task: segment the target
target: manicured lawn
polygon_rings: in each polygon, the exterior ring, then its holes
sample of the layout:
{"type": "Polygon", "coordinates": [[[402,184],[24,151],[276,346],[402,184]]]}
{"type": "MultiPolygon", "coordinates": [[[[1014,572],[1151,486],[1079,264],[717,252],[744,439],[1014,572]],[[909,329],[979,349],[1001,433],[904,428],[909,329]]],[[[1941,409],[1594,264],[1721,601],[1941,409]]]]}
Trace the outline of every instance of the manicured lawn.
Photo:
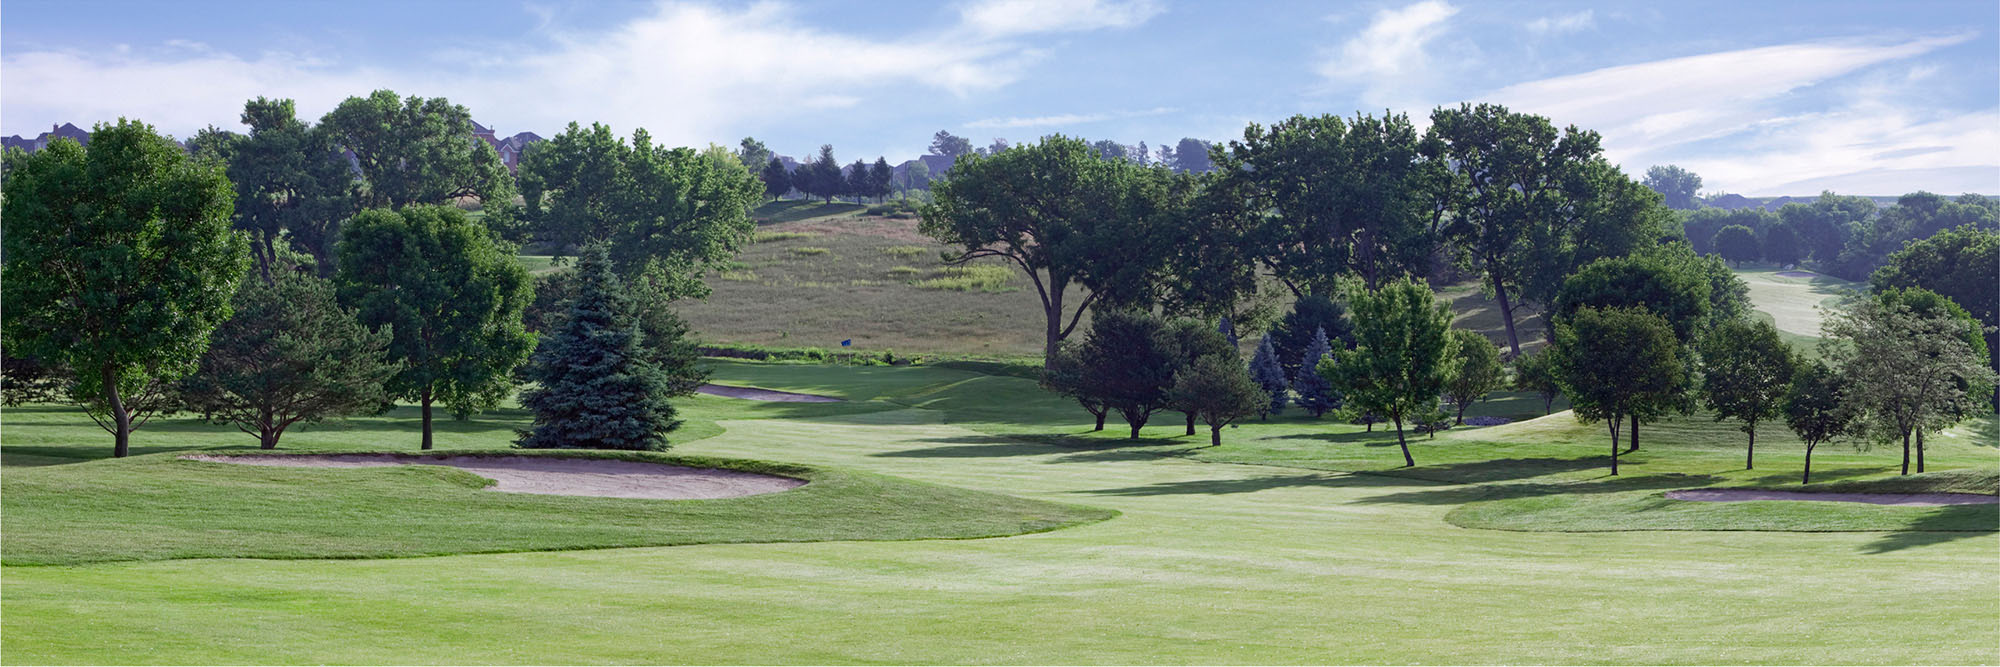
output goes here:
{"type": "MultiPolygon", "coordinates": [[[[784,663],[2000,663],[2000,535],[1929,529],[1926,520],[1869,507],[1825,513],[1827,522],[1877,521],[1878,528],[1847,532],[1765,532],[1749,524],[1770,512],[1738,510],[1734,529],[1566,532],[1466,529],[1467,513],[1524,514],[1517,508],[1484,508],[1515,484],[1563,487],[1543,498],[1580,497],[1592,485],[1635,484],[1606,494],[1653,493],[1676,484],[1796,487],[1796,444],[1760,437],[1758,471],[1741,472],[1740,432],[1698,416],[1652,428],[1615,483],[1599,471],[1607,444],[1565,415],[1447,433],[1417,443],[1418,470],[1397,471],[1383,436],[1292,415],[1227,431],[1223,448],[1197,449],[1170,414],[1135,446],[1112,434],[1089,434],[1080,409],[1040,393],[1029,380],[948,369],[717,363],[718,382],[839,395],[855,402],[781,406],[702,398],[684,401],[688,419],[715,433],[679,441],[675,454],[767,460],[885,475],[1031,499],[1117,510],[1117,519],[1002,539],[735,544],[360,560],[212,559],[4,568],[0,623],[7,662],[784,663]]],[[[13,468],[110,448],[94,425],[31,424],[14,409],[5,413],[6,501],[18,473],[72,469],[80,476],[146,460],[13,468]],[[39,450],[14,455],[16,438],[34,438],[39,450]]],[[[301,432],[297,447],[415,449],[407,413],[301,432]]],[[[1935,468],[1992,470],[2000,461],[1988,433],[1965,428],[1932,441],[1935,468]]],[[[1881,479],[1900,452],[1821,449],[1814,468],[1825,481],[1881,479]]],[[[152,449],[250,443],[249,437],[176,422],[141,430],[136,443],[152,449]]],[[[504,447],[519,416],[461,423],[442,447],[504,447]]],[[[1538,415],[1540,402],[1517,398],[1482,408],[1491,414],[1538,415]]],[[[8,549],[22,516],[9,504],[8,549]]]]}

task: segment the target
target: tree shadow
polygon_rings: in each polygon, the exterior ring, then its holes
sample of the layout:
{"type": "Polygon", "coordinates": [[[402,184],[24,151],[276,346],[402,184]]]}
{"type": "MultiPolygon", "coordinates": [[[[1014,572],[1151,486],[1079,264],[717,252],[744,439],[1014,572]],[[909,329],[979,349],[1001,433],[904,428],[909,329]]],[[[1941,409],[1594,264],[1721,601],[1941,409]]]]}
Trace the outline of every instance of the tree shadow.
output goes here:
{"type": "MultiPolygon", "coordinates": [[[[1815,470],[1812,474],[1813,484],[1879,473],[1893,469],[1886,466],[1881,467],[1865,467],[1833,468],[1822,470],[1815,470]]],[[[1801,486],[1799,472],[1763,475],[1750,480],[1750,485],[1764,487],[1781,488],[1788,484],[1793,487],[1801,486]]]]}
{"type": "Polygon", "coordinates": [[[935,439],[934,442],[957,443],[925,448],[890,451],[870,454],[875,457],[908,458],[989,458],[1067,454],[1057,459],[1058,462],[1091,462],[1145,460],[1178,456],[1197,449],[1180,442],[1163,442],[1153,438],[1114,441],[1065,435],[969,435],[935,439]]]}
{"type": "Polygon", "coordinates": [[[1409,482],[1374,476],[1342,473],[1318,473],[1314,474],[1279,475],[1251,478],[1162,482],[1149,485],[1084,491],[1079,493],[1104,496],[1210,495],[1249,493],[1274,489],[1304,487],[1342,488],[1365,487],[1406,486],[1409,482]]]}
{"type": "Polygon", "coordinates": [[[1669,473],[1663,474],[1612,478],[1607,476],[1590,481],[1554,483],[1515,483],[1451,486],[1434,489],[1385,494],[1359,500],[1364,504],[1456,505],[1475,501],[1568,495],[1617,493],[1635,491],[1668,490],[1712,485],[1724,479],[1716,476],[1669,473]]]}
{"type": "Polygon", "coordinates": [[[1518,480],[1603,467],[1608,474],[1608,462],[1603,456],[1571,459],[1555,458],[1508,458],[1446,464],[1428,464],[1415,467],[1370,472],[1388,475],[1448,483],[1469,484],[1518,480]]]}
{"type": "MultiPolygon", "coordinates": [[[[0,451],[0,467],[42,467],[89,462],[113,458],[113,447],[107,441],[101,448],[57,445],[6,445],[4,451],[0,451]]],[[[258,446],[245,444],[222,446],[147,446],[133,445],[128,455],[133,456],[176,452],[254,450],[258,446]]]]}
{"type": "MultiPolygon", "coordinates": [[[[1372,447],[1392,447],[1397,446],[1394,429],[1371,431],[1298,433],[1263,437],[1258,440],[1304,440],[1336,444],[1360,443],[1372,447]]],[[[1425,438],[1420,434],[1407,434],[1413,445],[1422,442],[1425,438]]]]}
{"type": "Polygon", "coordinates": [[[1861,548],[1862,553],[1880,554],[1971,538],[1992,538],[2000,527],[2000,505],[1955,505],[1942,507],[1912,522],[1901,530],[1889,533],[1861,548]]]}

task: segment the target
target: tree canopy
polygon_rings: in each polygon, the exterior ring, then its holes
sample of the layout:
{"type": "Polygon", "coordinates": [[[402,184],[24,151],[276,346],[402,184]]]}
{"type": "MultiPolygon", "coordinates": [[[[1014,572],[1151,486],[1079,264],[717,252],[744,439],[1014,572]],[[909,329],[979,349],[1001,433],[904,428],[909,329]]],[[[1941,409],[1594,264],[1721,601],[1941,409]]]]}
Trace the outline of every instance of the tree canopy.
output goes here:
{"type": "Polygon", "coordinates": [[[1611,474],[1617,475],[1620,426],[1626,417],[1649,411],[1658,412],[1679,403],[1685,388],[1686,369],[1682,345],[1666,320],[1642,308],[1599,308],[1585,305],[1556,325],[1555,338],[1549,350],[1557,378],[1578,419],[1586,422],[1605,421],[1611,437],[1611,474]]]}
{"type": "Polygon", "coordinates": [[[1438,301],[1428,285],[1408,277],[1390,281],[1377,291],[1356,290],[1348,297],[1354,313],[1356,347],[1319,362],[1317,368],[1360,410],[1393,422],[1407,466],[1415,466],[1404,433],[1405,421],[1434,408],[1450,373],[1450,360],[1456,353],[1450,331],[1451,314],[1447,305],[1438,301]]]}
{"type": "Polygon", "coordinates": [[[1797,360],[1790,347],[1783,342],[1774,326],[1767,322],[1738,320],[1721,324],[1702,335],[1698,348],[1702,369],[1700,393],[1704,404],[1714,411],[1716,420],[1734,419],[1740,421],[1747,438],[1746,469],[1754,469],[1754,452],[1757,424],[1779,418],[1797,360]]]}
{"type": "Polygon", "coordinates": [[[576,448],[662,451],[668,447],[664,435],[681,424],[668,400],[669,378],[645,353],[636,308],[616,274],[602,243],[583,248],[576,269],[576,290],[561,326],[542,340],[529,370],[535,385],[523,394],[521,404],[534,415],[534,425],[517,441],[522,448],[576,448]]]}
{"type": "Polygon", "coordinates": [[[332,141],[353,154],[364,181],[363,202],[366,206],[399,208],[415,204],[446,204],[462,197],[473,197],[490,204],[509,201],[515,195],[514,182],[493,146],[474,139],[474,124],[467,109],[443,98],[401,97],[389,90],[378,90],[366,97],[349,97],[321,120],[319,128],[330,134],[332,141]]]}
{"type": "Polygon", "coordinates": [[[1700,202],[1697,196],[1703,182],[1699,175],[1675,165],[1654,165],[1647,170],[1644,179],[1644,185],[1660,193],[1663,197],[1667,206],[1674,209],[1687,210],[1700,207],[1700,202]]]}

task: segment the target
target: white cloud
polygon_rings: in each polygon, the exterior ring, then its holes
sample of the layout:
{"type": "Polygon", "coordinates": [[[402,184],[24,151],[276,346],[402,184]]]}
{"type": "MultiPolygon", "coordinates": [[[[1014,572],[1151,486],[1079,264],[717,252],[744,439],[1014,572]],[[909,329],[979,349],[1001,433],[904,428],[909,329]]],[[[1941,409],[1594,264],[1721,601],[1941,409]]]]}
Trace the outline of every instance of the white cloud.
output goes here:
{"type": "MultiPolygon", "coordinates": [[[[994,1],[968,7],[966,22],[943,30],[914,31],[903,37],[870,38],[797,23],[786,6],[768,2],[741,8],[662,2],[652,12],[609,29],[585,31],[548,30],[546,43],[518,43],[480,59],[462,51],[437,51],[429,60],[446,67],[412,67],[389,70],[339,65],[286,54],[265,54],[253,58],[192,48],[185,44],[154,50],[8,52],[0,62],[0,116],[8,120],[7,130],[32,134],[42,122],[70,120],[83,123],[125,116],[142,119],[181,137],[209,124],[233,127],[244,100],[261,95],[294,98],[308,118],[323,113],[345,98],[385,87],[407,95],[442,96],[469,107],[489,126],[553,131],[573,120],[603,121],[622,133],[643,126],[663,142],[697,145],[739,132],[760,120],[820,109],[857,106],[872,97],[913,89],[962,96],[1006,86],[1018,80],[1040,53],[1007,36],[1052,30],[1083,30],[1134,25],[1159,11],[1150,2],[1084,3],[1046,12],[1033,25],[1013,16],[1026,4],[994,1]]],[[[542,21],[554,14],[536,11],[542,21]]]]}
{"type": "Polygon", "coordinates": [[[1419,95],[1429,74],[1428,45],[1444,31],[1446,22],[1459,12],[1458,8],[1440,0],[1427,0],[1398,9],[1376,11],[1369,25],[1319,64],[1317,72],[1335,85],[1359,87],[1361,102],[1372,107],[1413,107],[1412,100],[1419,95]]]}
{"type": "Polygon", "coordinates": [[[1162,115],[1175,112],[1173,108],[1161,107],[1148,110],[1093,113],[1074,113],[1029,117],[988,118],[971,121],[965,124],[966,128],[981,129],[1052,128],[1094,123],[1110,120],[1162,115]]]}
{"type": "Polygon", "coordinates": [[[994,36],[1131,27],[1141,24],[1163,11],[1155,0],[981,0],[961,7],[961,17],[967,27],[982,34],[994,36]]]}
{"type": "MultiPolygon", "coordinates": [[[[1991,168],[2000,154],[2000,115],[1993,109],[1957,113],[1898,102],[1908,98],[1892,86],[1912,86],[1923,77],[1923,66],[1893,82],[1815,103],[1816,113],[1783,113],[1787,104],[1826,90],[1806,90],[1837,79],[1846,83],[1866,68],[1919,56],[1969,39],[1969,34],[1894,42],[1809,42],[1698,55],[1609,68],[1508,86],[1475,99],[1549,117],[1559,125],[1573,124],[1602,133],[1608,158],[1634,168],[1671,161],[1701,173],[1710,188],[1748,194],[1801,194],[1787,190],[1870,172],[1913,174],[1941,168],[1991,168]]],[[[1884,185],[1860,190],[1878,191],[1902,186],[1884,185]]]]}
{"type": "Polygon", "coordinates": [[[1528,30],[1539,35],[1548,35],[1582,31],[1595,26],[1593,10],[1587,9],[1576,13],[1557,16],[1539,18],[1526,24],[1528,30]]]}

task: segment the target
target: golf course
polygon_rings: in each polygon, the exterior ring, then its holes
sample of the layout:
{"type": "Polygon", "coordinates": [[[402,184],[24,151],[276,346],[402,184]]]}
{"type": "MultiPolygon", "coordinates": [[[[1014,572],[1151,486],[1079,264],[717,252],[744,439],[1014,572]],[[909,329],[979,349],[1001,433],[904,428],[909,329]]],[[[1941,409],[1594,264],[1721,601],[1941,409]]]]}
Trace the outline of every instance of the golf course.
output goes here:
{"type": "MultiPolygon", "coordinates": [[[[1541,662],[1564,663],[1989,663],[2000,659],[1991,622],[2000,608],[1995,505],[1909,507],[1823,502],[1706,503],[1663,499],[1665,490],[1722,485],[1796,489],[1797,448],[1774,429],[1757,471],[1740,471],[1739,432],[1696,415],[1655,426],[1617,481],[1602,476],[1601,434],[1522,395],[1501,395],[1480,409],[1525,418],[1509,425],[1451,430],[1414,445],[1420,466],[1401,470],[1392,435],[1290,415],[1232,430],[1223,448],[1159,424],[1137,442],[1089,432],[1085,414],[1025,379],[953,368],[713,363],[714,382],[842,397],[842,403],[783,403],[694,396],[674,460],[807,476],[795,491],[725,500],[668,501],[517,495],[480,490],[477,478],[445,468],[287,469],[180,460],[187,451],[252,449],[244,435],[182,419],[149,426],[131,459],[103,459],[102,433],[77,411],[47,406],[9,410],[4,451],[6,654],[15,663],[718,663],[1541,662]]],[[[2000,461],[1989,419],[1933,440],[1931,490],[1992,491],[2000,461]]],[[[286,439],[287,451],[412,451],[414,432],[405,411],[306,428],[286,439]]],[[[501,451],[523,415],[515,409],[440,426],[440,452],[501,451]]],[[[1824,485],[1859,484],[1894,473],[1892,452],[1833,449],[1815,457],[1824,485]]]]}

